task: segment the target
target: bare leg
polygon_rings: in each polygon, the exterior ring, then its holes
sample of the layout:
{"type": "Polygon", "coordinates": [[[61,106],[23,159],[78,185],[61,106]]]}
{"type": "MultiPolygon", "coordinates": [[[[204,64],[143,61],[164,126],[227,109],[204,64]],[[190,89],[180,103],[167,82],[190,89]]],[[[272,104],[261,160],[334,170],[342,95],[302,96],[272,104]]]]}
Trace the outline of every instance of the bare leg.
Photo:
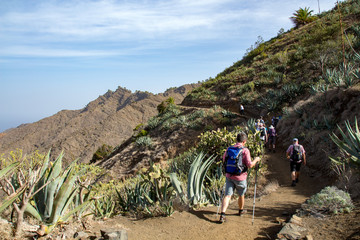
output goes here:
{"type": "Polygon", "coordinates": [[[296,178],[296,172],[294,171],[292,172],[291,173],[291,177],[294,182],[296,178]]]}
{"type": "Polygon", "coordinates": [[[228,195],[224,197],[222,203],[221,209],[221,213],[225,213],[229,205],[230,199],[231,199],[231,195],[228,195]]]}
{"type": "Polygon", "coordinates": [[[239,195],[238,202],[239,210],[240,210],[244,209],[244,205],[245,199],[244,195],[240,196],[239,195]]]}

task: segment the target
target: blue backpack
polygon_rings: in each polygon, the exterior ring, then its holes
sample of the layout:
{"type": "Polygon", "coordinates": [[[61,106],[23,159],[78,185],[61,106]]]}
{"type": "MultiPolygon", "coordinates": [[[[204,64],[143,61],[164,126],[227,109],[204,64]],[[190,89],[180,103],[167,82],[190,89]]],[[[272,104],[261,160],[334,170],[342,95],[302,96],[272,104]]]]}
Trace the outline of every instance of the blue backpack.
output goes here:
{"type": "Polygon", "coordinates": [[[242,159],[243,147],[240,148],[231,146],[227,150],[225,158],[225,172],[230,174],[233,175],[239,175],[242,173],[247,171],[247,166],[244,164],[243,163],[242,159]]]}

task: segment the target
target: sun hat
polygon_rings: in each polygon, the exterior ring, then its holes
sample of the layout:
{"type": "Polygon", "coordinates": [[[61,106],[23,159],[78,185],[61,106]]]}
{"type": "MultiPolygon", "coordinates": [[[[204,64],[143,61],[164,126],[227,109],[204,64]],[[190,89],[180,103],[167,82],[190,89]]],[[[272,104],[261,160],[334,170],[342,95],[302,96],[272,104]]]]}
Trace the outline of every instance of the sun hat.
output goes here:
{"type": "Polygon", "coordinates": [[[293,138],[294,143],[295,141],[299,141],[298,140],[297,138],[293,138]]]}
{"type": "Polygon", "coordinates": [[[272,129],[274,128],[272,124],[269,128],[272,129]]]}

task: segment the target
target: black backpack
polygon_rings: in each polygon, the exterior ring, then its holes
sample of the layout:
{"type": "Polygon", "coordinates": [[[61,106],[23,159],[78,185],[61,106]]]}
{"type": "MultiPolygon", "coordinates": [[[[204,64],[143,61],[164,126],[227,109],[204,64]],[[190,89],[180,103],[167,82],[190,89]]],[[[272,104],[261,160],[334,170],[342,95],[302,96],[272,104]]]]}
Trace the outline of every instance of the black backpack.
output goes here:
{"type": "Polygon", "coordinates": [[[290,158],[291,160],[299,163],[300,162],[301,162],[303,157],[301,149],[301,145],[297,144],[298,145],[293,145],[293,149],[292,154],[290,158]]]}
{"type": "Polygon", "coordinates": [[[242,159],[243,147],[240,148],[232,146],[227,149],[227,150],[225,158],[225,171],[226,173],[230,173],[232,175],[239,175],[242,173],[247,171],[247,166],[244,164],[243,163],[242,159]]]}
{"type": "Polygon", "coordinates": [[[260,128],[260,135],[261,137],[265,137],[266,133],[266,129],[263,127],[264,128],[260,128]]]}

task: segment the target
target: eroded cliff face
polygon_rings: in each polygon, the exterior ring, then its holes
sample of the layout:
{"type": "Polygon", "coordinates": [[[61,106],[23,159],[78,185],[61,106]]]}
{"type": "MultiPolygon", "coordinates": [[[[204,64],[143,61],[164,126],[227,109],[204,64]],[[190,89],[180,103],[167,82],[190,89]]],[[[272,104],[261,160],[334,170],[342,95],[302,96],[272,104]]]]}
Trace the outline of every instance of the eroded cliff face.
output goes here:
{"type": "Polygon", "coordinates": [[[68,162],[79,157],[79,162],[89,162],[97,148],[103,144],[107,144],[113,146],[117,146],[132,135],[134,127],[140,123],[144,123],[151,117],[157,114],[157,105],[169,97],[173,97],[178,105],[188,93],[197,85],[188,84],[177,88],[172,88],[164,93],[156,94],[138,91],[134,93],[126,89],[120,87],[115,91],[109,91],[95,100],[91,102],[85,107],[79,110],[63,110],[52,116],[42,119],[37,122],[29,124],[24,124],[16,128],[10,129],[0,134],[0,153],[7,153],[17,148],[22,149],[25,154],[37,150],[41,152],[47,152],[50,148],[53,156],[57,156],[61,151],[65,151],[65,160],[68,162]]]}

